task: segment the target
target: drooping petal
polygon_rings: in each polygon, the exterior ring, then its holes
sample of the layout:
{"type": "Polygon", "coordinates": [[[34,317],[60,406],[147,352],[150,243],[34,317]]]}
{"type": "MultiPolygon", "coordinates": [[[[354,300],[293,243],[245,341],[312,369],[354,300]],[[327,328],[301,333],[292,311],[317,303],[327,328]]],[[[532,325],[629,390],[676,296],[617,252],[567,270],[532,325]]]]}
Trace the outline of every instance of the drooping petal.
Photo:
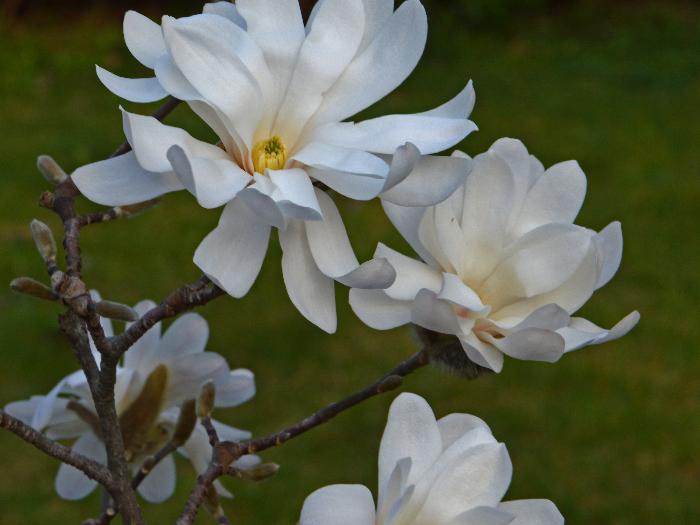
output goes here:
{"type": "Polygon", "coordinates": [[[190,157],[181,146],[175,145],[168,150],[167,157],[171,164],[173,169],[188,190],[195,195],[199,204],[205,208],[215,208],[223,205],[230,201],[253,180],[251,176],[240,168],[237,164],[228,159],[211,160],[206,158],[196,157],[190,157]]]}
{"type": "Polygon", "coordinates": [[[322,104],[324,95],[336,82],[355,55],[362,39],[365,20],[363,0],[325,0],[315,14],[315,20],[300,49],[291,79],[271,133],[284,137],[290,147],[295,148],[298,137],[307,122],[322,104]]]}
{"type": "MultiPolygon", "coordinates": [[[[55,487],[58,495],[64,499],[71,500],[78,500],[82,499],[92,492],[97,485],[97,482],[89,478],[81,471],[67,464],[61,464],[55,482],[55,487]]],[[[103,464],[106,462],[106,452],[104,446],[96,436],[91,432],[87,432],[74,443],[72,450],[77,453],[103,464]]]]}
{"type": "MultiPolygon", "coordinates": [[[[375,103],[391,92],[403,82],[413,70],[424,50],[427,34],[427,18],[424,8],[418,0],[406,0],[390,17],[377,32],[376,36],[360,55],[356,57],[333,87],[326,93],[323,103],[312,120],[314,126],[332,122],[340,122],[375,103]]],[[[393,153],[395,147],[386,153],[393,153]]]]}
{"type": "Polygon", "coordinates": [[[336,279],[337,281],[346,286],[359,289],[372,289],[383,290],[392,285],[396,277],[396,272],[390,263],[386,259],[381,258],[370,260],[364,263],[354,270],[336,279]]]}
{"type": "Polygon", "coordinates": [[[153,77],[145,78],[127,78],[118,76],[96,65],[97,75],[100,81],[113,93],[121,98],[134,102],[143,103],[153,102],[165,98],[168,94],[163,88],[157,78],[153,77]]]}
{"type": "Polygon", "coordinates": [[[460,338],[460,342],[469,359],[478,365],[492,370],[497,373],[502,371],[504,360],[504,354],[492,345],[481,340],[472,332],[471,332],[460,338]]]}
{"type": "Polygon", "coordinates": [[[124,36],[127,47],[134,57],[146,67],[153,69],[158,59],[167,52],[162,32],[160,26],[146,17],[134,11],[127,11],[124,18],[123,25],[124,36]]]}
{"type": "Polygon", "coordinates": [[[236,199],[225,206],[217,227],[204,239],[195,252],[194,262],[208,277],[234,297],[240,298],[246,294],[253,284],[261,268],[268,244],[271,227],[259,220],[254,213],[240,199],[236,199]]]}
{"type": "Polygon", "coordinates": [[[412,310],[412,322],[429,330],[451,335],[459,335],[463,332],[457,320],[456,315],[452,307],[448,302],[438,299],[436,292],[426,289],[421,289],[415,297],[412,310]]]}
{"type": "Polygon", "coordinates": [[[310,177],[321,182],[342,195],[352,199],[364,201],[371,200],[378,196],[381,192],[385,184],[385,180],[374,175],[361,174],[325,168],[317,168],[311,167],[306,169],[310,177]]]}
{"type": "Polygon", "coordinates": [[[176,406],[182,402],[197,397],[203,384],[207,381],[228,374],[228,365],[225,359],[219,354],[208,352],[189,354],[163,362],[167,365],[168,373],[168,380],[163,402],[164,408],[176,406]]]}
{"type": "Polygon", "coordinates": [[[364,290],[354,288],[350,290],[349,297],[350,305],[357,316],[366,324],[372,328],[380,330],[386,330],[407,324],[411,322],[411,301],[398,301],[391,298],[386,295],[383,290],[364,290]]]}
{"type": "Polygon", "coordinates": [[[474,123],[465,119],[451,119],[439,117],[412,115],[389,115],[356,123],[350,122],[330,123],[316,129],[314,136],[330,144],[348,148],[359,149],[376,153],[391,154],[400,146],[410,141],[425,155],[437,153],[453,146],[477,129],[474,123]]]}
{"type": "Polygon", "coordinates": [[[282,266],[284,280],[287,291],[292,302],[304,317],[328,333],[334,333],[337,326],[334,283],[332,279],[321,273],[313,258],[307,239],[304,223],[300,221],[291,221],[286,229],[279,232],[281,246],[283,251],[282,266]]]}
{"type": "Polygon", "coordinates": [[[422,262],[408,257],[380,243],[375,251],[374,257],[387,259],[394,268],[396,272],[396,279],[392,285],[384,291],[390,297],[397,300],[413,300],[421,289],[428,289],[437,292],[440,290],[442,283],[442,278],[441,274],[422,262]]]}
{"type": "Polygon", "coordinates": [[[515,516],[515,518],[510,525],[564,525],[565,521],[563,517],[555,505],[550,500],[531,500],[518,500],[500,503],[497,508],[515,516]]]}
{"type": "Polygon", "coordinates": [[[424,247],[419,238],[418,232],[421,221],[425,213],[425,208],[419,207],[407,207],[396,205],[385,200],[382,200],[382,206],[387,216],[391,222],[422,260],[434,268],[439,266],[437,262],[427,249],[424,247]]]}
{"type": "Polygon", "coordinates": [[[493,345],[505,354],[517,359],[550,362],[557,362],[565,352],[565,340],[561,335],[553,331],[537,328],[525,328],[509,335],[501,339],[488,335],[483,336],[493,345]]]}
{"type": "Polygon", "coordinates": [[[381,441],[379,452],[379,490],[386,486],[390,476],[398,462],[404,458],[411,458],[412,466],[407,481],[407,485],[414,484],[437,459],[442,451],[442,440],[436,420],[431,408],[423,398],[414,394],[402,393],[395,399],[390,408],[385,429],[381,441]]]}
{"type": "Polygon", "coordinates": [[[391,158],[389,172],[386,177],[385,183],[383,187],[383,192],[387,192],[406,179],[414,170],[421,157],[420,150],[413,144],[408,141],[405,145],[398,147],[391,158]]]}
{"type": "Polygon", "coordinates": [[[371,492],[363,485],[331,485],[317,490],[307,497],[302,508],[299,525],[374,525],[375,521],[374,503],[371,492]]]}
{"type": "Polygon", "coordinates": [[[411,172],[404,180],[388,191],[382,193],[381,198],[394,204],[405,206],[428,206],[437,204],[445,200],[459,187],[464,183],[471,170],[472,160],[453,156],[449,157],[439,156],[424,156],[416,163],[411,172]]]}
{"type": "Polygon", "coordinates": [[[378,178],[385,178],[389,171],[389,165],[378,157],[364,151],[340,147],[318,142],[309,143],[300,151],[294,154],[293,159],[312,167],[324,170],[328,169],[358,174],[378,178]]]}
{"type": "Polygon", "coordinates": [[[515,235],[522,235],[542,225],[550,223],[572,223],[578,214],[584,201],[587,184],[586,177],[578,163],[574,160],[557,164],[553,166],[537,179],[526,195],[520,215],[516,222],[515,235]]]}
{"type": "Polygon", "coordinates": [[[635,311],[629,314],[608,331],[585,319],[575,317],[571,318],[571,323],[567,326],[558,330],[558,333],[564,337],[566,344],[566,352],[573,351],[588,345],[596,345],[611,341],[622,337],[634,328],[639,321],[640,317],[640,313],[635,311]]]}
{"type": "Polygon", "coordinates": [[[104,205],[113,206],[128,205],[146,201],[163,195],[167,193],[184,189],[183,185],[173,172],[155,173],[147,171],[140,166],[133,151],[123,155],[83,166],[72,173],[71,178],[83,195],[94,202],[104,205]]]}
{"type": "Polygon", "coordinates": [[[254,212],[257,220],[267,225],[282,229],[285,227],[285,218],[282,211],[273,197],[277,189],[276,185],[271,181],[270,177],[258,174],[254,174],[255,183],[242,190],[237,196],[237,200],[244,202],[248,209],[254,212]]]}
{"type": "Polygon", "coordinates": [[[176,480],[175,462],[172,455],[168,455],[157,464],[143,480],[138,488],[139,494],[147,501],[154,503],[159,503],[165,501],[174,493],[176,480]]]}
{"type": "Polygon", "coordinates": [[[467,84],[459,94],[452,99],[438,107],[432,110],[418,114],[424,116],[450,118],[468,118],[473,110],[475,103],[475,93],[472,80],[469,80],[467,84]]]}

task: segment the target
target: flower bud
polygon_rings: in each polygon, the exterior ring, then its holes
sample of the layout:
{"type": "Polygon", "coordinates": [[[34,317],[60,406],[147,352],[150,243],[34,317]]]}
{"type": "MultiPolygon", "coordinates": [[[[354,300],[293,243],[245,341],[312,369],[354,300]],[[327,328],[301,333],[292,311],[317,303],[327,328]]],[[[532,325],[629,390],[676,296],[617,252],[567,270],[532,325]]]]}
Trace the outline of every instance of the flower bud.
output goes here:
{"type": "Polygon", "coordinates": [[[28,277],[20,277],[13,280],[10,284],[11,289],[16,292],[32,296],[41,299],[52,301],[56,301],[59,299],[59,295],[55,293],[52,289],[40,282],[28,277]]]}
{"type": "Polygon", "coordinates": [[[197,418],[206,418],[210,417],[214,407],[216,395],[216,388],[214,383],[210,380],[205,383],[202,387],[197,402],[197,418]]]}
{"type": "Polygon", "coordinates": [[[95,308],[96,312],[101,316],[107,318],[120,321],[133,322],[139,319],[138,313],[132,308],[126,305],[111,301],[103,300],[96,303],[95,308]]]}
{"type": "Polygon", "coordinates": [[[53,158],[47,155],[40,155],[37,160],[37,168],[47,181],[55,185],[60,184],[69,178],[64,171],[56,162],[53,158]]]}
{"type": "Polygon", "coordinates": [[[270,478],[275,475],[279,470],[280,466],[275,463],[264,463],[249,469],[237,469],[235,475],[241,479],[253,481],[262,481],[270,478]]]}
{"type": "Polygon", "coordinates": [[[194,400],[188,400],[181,407],[180,414],[175,427],[171,441],[174,446],[179,447],[185,444],[189,439],[194,429],[197,420],[196,413],[196,404],[194,400]]]}
{"type": "Polygon", "coordinates": [[[53,235],[49,227],[44,223],[35,219],[31,222],[30,226],[33,238],[39,253],[44,260],[48,262],[55,262],[57,251],[56,243],[53,235]]]}

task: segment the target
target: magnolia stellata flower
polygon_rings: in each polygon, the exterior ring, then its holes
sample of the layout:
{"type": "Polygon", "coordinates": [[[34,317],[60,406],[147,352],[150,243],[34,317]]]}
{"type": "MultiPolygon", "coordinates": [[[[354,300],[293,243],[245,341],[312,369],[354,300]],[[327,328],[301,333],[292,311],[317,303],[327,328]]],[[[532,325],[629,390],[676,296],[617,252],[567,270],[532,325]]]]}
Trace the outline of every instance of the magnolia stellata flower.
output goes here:
{"type": "Polygon", "coordinates": [[[471,82],[452,100],[427,113],[385,116],[357,123],[343,121],[376,102],[400,85],[415,67],[423,51],[427,33],[426,13],[418,0],[407,0],[394,11],[394,0],[321,0],[305,27],[297,0],[240,0],[234,5],[225,1],[207,5],[203,14],[177,19],[164,16],[161,26],[134,12],[128,12],[123,23],[126,44],[136,58],[155,73],[153,78],[125,79],[98,68],[99,77],[110,90],[129,101],[148,102],[170,95],[182,100],[216,132],[221,142],[217,146],[194,138],[184,130],[162,124],[154,118],[123,112],[124,130],[133,152],[78,169],[72,176],[79,189],[91,200],[108,205],[131,204],[183,189],[191,192],[205,209],[225,206],[219,224],[197,248],[193,261],[217,284],[236,298],[246,294],[257,277],[266,253],[272,226],[278,228],[284,255],[282,262],[284,278],[290,298],[303,315],[329,333],[336,329],[333,279],[354,287],[377,289],[388,286],[395,276],[384,260],[358,264],[334,201],[320,188],[327,187],[353,199],[368,200],[376,197],[405,206],[427,206],[441,201],[465,180],[470,161],[465,158],[429,156],[454,145],[476,128],[468,118],[475,102],[471,82]]]}
{"type": "MultiPolygon", "coordinates": [[[[115,389],[115,401],[129,462],[134,472],[138,471],[146,457],[156,452],[170,439],[178,419],[181,403],[196,398],[202,385],[211,379],[217,387],[216,405],[223,407],[237,406],[251,398],[255,392],[254,374],[245,369],[230,370],[224,358],[217,354],[204,351],[208,336],[207,322],[199,314],[190,313],[179,317],[161,337],[160,322],[152,328],[125,354],[123,365],[118,368],[115,389]]],[[[76,439],[72,447],[74,451],[102,463],[106,463],[106,450],[100,438],[99,423],[85,375],[80,370],[64,378],[45,396],[35,396],[27,400],[10,403],[5,410],[53,439],[76,439]]],[[[175,486],[175,463],[172,456],[166,456],[146,477],[138,489],[143,498],[153,502],[163,501],[173,493],[175,486]]],[[[94,490],[96,483],[74,467],[64,464],[59,469],[55,484],[58,494],[65,499],[82,499],[94,490]]],[[[199,474],[206,469],[212,453],[205,429],[198,422],[189,438],[178,451],[189,458],[199,474]]],[[[250,437],[250,433],[213,421],[221,439],[239,441],[250,437]]],[[[244,468],[257,462],[255,455],[241,458],[239,465],[244,468]]],[[[145,300],[134,308],[141,314],[156,304],[145,300]]],[[[110,320],[102,319],[103,327],[107,335],[113,335],[110,320]]],[[[220,494],[230,496],[223,486],[216,483],[220,494]]],[[[99,355],[93,347],[93,351],[99,363],[99,355]]]]}
{"type": "Polygon", "coordinates": [[[565,353],[591,344],[599,344],[625,335],[638,322],[639,313],[631,313],[610,330],[603,329],[584,319],[570,316],[585,304],[594,292],[609,282],[619,267],[622,254],[622,231],[617,221],[598,232],[572,224],[584,201],[587,180],[576,161],[563,162],[546,169],[518,140],[502,139],[474,160],[473,170],[463,187],[441,204],[426,209],[398,207],[385,202],[385,210],[396,227],[424,262],[414,260],[380,244],[374,256],[389,260],[398,274],[395,283],[384,291],[351,290],[350,301],[353,309],[366,324],[378,329],[387,329],[412,322],[429,330],[458,337],[468,357],[477,364],[498,372],[502,369],[504,354],[519,359],[555,362],[565,353]]]}
{"type": "Polygon", "coordinates": [[[511,481],[512,465],[504,444],[497,442],[487,425],[477,417],[466,414],[450,414],[437,421],[428,403],[419,395],[404,393],[395,400],[390,409],[379,452],[378,498],[376,508],[370,491],[363,485],[332,485],[318,490],[307,497],[301,512],[300,525],[563,525],[564,520],[554,504],[546,500],[501,501],[511,481]]]}

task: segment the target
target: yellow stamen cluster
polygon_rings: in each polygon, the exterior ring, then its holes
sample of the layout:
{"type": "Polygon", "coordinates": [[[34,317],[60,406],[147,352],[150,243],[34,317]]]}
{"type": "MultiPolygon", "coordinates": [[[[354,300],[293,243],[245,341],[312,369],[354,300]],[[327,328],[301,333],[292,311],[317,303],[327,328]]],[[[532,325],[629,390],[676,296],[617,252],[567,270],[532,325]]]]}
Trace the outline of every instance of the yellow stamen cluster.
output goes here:
{"type": "Polygon", "coordinates": [[[258,142],[253,148],[252,153],[252,158],[255,171],[264,175],[266,169],[278,170],[284,168],[287,160],[287,148],[278,136],[274,136],[266,140],[258,142]]]}

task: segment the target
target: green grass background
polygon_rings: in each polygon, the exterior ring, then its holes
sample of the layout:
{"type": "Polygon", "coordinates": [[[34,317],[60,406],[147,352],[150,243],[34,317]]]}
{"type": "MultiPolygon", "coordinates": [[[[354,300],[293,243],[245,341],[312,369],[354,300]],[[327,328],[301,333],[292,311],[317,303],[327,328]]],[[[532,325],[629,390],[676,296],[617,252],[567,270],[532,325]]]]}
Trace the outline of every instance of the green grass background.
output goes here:
{"type": "MultiPolygon", "coordinates": [[[[607,327],[635,308],[642,312],[642,323],[624,340],[570,354],[556,365],[507,361],[503,374],[466,382],[429,368],[407,379],[404,388],[426,396],[439,416],[458,410],[483,416],[510,451],[515,472],[508,498],[544,497],[554,500],[571,524],[691,524],[700,522],[700,393],[698,239],[700,184],[700,8],[675,4],[590,5],[551,12],[541,8],[492,19],[469,16],[450,2],[429,3],[431,27],[427,52],[413,77],[367,115],[429,109],[448,99],[473,77],[478,95],[473,118],[481,128],[460,146],[470,154],[480,153],[501,136],[519,137],[546,164],[577,158],[589,177],[589,194],[578,223],[598,229],[617,218],[623,222],[626,246],[622,268],[614,281],[591,300],[581,313],[607,327]]],[[[68,169],[106,156],[122,139],[117,99],[100,86],[92,70],[95,62],[122,74],[142,73],[123,47],[120,14],[89,9],[71,14],[40,11],[18,22],[0,24],[0,284],[22,274],[43,278],[43,269],[29,235],[28,223],[35,216],[59,230],[55,217],[35,205],[46,184],[33,167],[37,154],[50,153],[68,169]]],[[[304,320],[288,301],[281,278],[278,243],[274,241],[257,284],[244,300],[221,299],[201,310],[212,328],[209,349],[227,357],[233,367],[248,367],[256,373],[259,392],[252,402],[216,416],[259,434],[279,429],[362,386],[416,350],[408,328],[378,333],[359,323],[347,305],[347,290],[338,288],[339,334],[329,337],[304,320]]],[[[138,219],[107,224],[84,231],[85,278],[108,298],[133,304],[144,297],[160,299],[176,286],[199,276],[190,258],[199,241],[216,224],[218,211],[202,211],[188,195],[178,193],[138,219]]],[[[392,394],[369,402],[264,457],[283,465],[278,477],[261,484],[229,482],[237,497],[225,507],[236,524],[294,524],[305,496],[329,483],[363,483],[375,489],[377,448],[392,394]]],[[[0,404],[47,391],[76,365],[56,326],[58,306],[15,295],[6,288],[0,291],[0,404]]],[[[98,496],[77,503],[60,501],[52,490],[57,463],[5,433],[0,434],[0,524],[76,524],[97,512],[98,496]]],[[[343,202],[344,217],[358,254],[367,259],[380,239],[397,248],[405,247],[376,204],[343,202]]],[[[177,494],[167,504],[144,506],[151,523],[168,523],[174,520],[195,477],[188,463],[180,461],[177,494]]],[[[182,107],[170,118],[205,138],[210,134],[182,107]]],[[[151,109],[127,103],[128,109],[145,112],[151,109]]]]}

